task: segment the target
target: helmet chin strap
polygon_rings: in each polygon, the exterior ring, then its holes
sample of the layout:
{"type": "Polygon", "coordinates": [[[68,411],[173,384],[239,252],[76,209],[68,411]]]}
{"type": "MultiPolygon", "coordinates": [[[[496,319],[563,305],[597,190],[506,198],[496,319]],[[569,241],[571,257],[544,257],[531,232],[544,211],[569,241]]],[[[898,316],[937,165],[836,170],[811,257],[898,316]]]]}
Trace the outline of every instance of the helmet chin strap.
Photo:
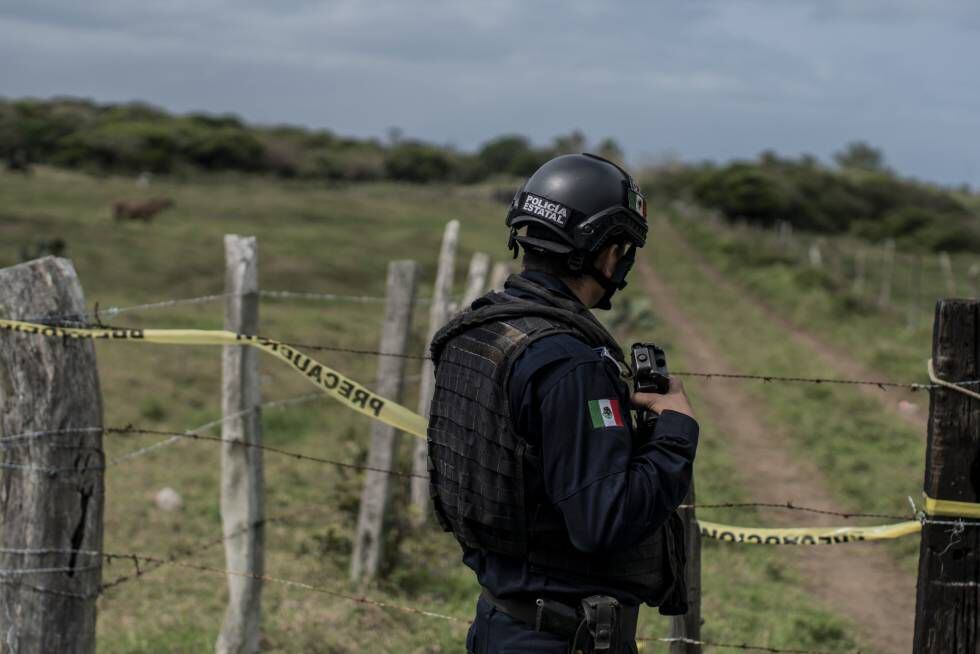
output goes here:
{"type": "Polygon", "coordinates": [[[622,256],[617,263],[612,276],[607,278],[591,261],[586,265],[585,270],[606,291],[594,308],[605,310],[612,309],[611,299],[616,292],[623,289],[627,286],[626,278],[635,262],[635,254],[636,248],[630,248],[629,252],[622,256]]]}

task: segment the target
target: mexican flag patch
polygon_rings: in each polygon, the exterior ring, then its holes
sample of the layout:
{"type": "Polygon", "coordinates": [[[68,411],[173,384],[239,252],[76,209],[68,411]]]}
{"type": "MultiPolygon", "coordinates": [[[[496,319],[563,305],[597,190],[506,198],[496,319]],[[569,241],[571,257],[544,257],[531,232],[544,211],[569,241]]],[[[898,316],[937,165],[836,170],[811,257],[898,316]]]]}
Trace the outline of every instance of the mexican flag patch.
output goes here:
{"type": "Polygon", "coordinates": [[[588,406],[593,428],[622,427],[624,425],[620,410],[620,406],[617,399],[601,399],[599,400],[589,400],[588,406]]]}

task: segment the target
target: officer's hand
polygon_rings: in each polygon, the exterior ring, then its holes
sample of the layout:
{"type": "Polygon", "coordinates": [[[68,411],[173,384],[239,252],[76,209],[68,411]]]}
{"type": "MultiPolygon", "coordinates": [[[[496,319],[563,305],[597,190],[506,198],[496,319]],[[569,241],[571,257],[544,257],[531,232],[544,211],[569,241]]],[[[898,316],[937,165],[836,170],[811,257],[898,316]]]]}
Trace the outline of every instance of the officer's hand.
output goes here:
{"type": "Polygon", "coordinates": [[[680,379],[671,376],[669,389],[666,394],[650,393],[634,393],[631,398],[634,408],[648,410],[658,414],[668,410],[675,411],[693,418],[693,412],[680,379]]]}

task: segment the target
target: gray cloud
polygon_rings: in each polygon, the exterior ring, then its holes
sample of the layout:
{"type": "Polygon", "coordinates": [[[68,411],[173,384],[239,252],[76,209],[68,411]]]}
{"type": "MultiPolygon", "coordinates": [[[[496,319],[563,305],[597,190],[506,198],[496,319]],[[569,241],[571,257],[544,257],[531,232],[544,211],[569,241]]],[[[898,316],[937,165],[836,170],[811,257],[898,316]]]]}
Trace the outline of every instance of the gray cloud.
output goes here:
{"type": "Polygon", "coordinates": [[[851,138],[864,138],[881,146],[899,170],[938,181],[980,183],[980,154],[970,140],[980,127],[980,91],[973,64],[980,59],[980,7],[971,1],[855,0],[620,2],[490,0],[468,3],[434,0],[358,2],[186,0],[150,4],[108,0],[80,4],[70,0],[35,0],[15,7],[0,3],[0,72],[4,96],[75,94],[106,100],[144,99],[177,110],[233,111],[255,121],[301,123],[359,135],[379,135],[395,124],[411,135],[470,148],[501,132],[523,132],[540,142],[573,128],[617,138],[635,160],[669,151],[691,158],[750,157],[766,147],[789,153],[808,151],[824,157],[851,138]]]}

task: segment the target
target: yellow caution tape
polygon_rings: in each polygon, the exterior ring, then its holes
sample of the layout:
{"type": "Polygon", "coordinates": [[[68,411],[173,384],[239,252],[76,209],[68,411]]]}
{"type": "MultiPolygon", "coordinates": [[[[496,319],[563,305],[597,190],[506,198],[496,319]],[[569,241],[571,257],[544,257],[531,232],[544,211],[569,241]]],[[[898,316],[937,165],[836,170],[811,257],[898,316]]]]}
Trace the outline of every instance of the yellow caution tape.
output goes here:
{"type": "MultiPolygon", "coordinates": [[[[57,327],[18,321],[0,319],[0,329],[20,333],[62,338],[142,342],[160,344],[199,345],[246,345],[255,347],[284,361],[314,385],[349,408],[420,438],[425,438],[427,422],[424,417],[401,405],[380,396],[335,370],[285,344],[264,337],[245,335],[223,330],[135,329],[78,328],[57,327]]],[[[920,532],[921,524],[915,521],[872,527],[806,528],[763,528],[730,526],[698,520],[702,537],[738,543],[793,545],[833,544],[898,538],[920,532]]],[[[932,515],[954,515],[980,518],[980,505],[926,498],[926,512],[932,515]]]]}
{"type": "Polygon", "coordinates": [[[255,347],[288,363],[293,369],[330,396],[350,408],[420,438],[425,438],[427,422],[425,418],[405,407],[380,396],[339,372],[284,344],[264,337],[246,335],[220,330],[134,329],[76,328],[56,327],[18,321],[0,319],[0,329],[27,334],[76,339],[111,340],[184,345],[247,345],[255,347]]]}
{"type": "Polygon", "coordinates": [[[960,501],[937,499],[932,498],[924,493],[924,507],[925,513],[931,516],[960,517],[980,519],[980,504],[960,501]]]}
{"type": "Polygon", "coordinates": [[[826,545],[879,540],[894,539],[921,532],[921,524],[917,521],[910,521],[887,525],[864,527],[836,527],[770,528],[738,527],[697,520],[702,537],[737,543],[743,543],[777,545],[826,545]]]}

